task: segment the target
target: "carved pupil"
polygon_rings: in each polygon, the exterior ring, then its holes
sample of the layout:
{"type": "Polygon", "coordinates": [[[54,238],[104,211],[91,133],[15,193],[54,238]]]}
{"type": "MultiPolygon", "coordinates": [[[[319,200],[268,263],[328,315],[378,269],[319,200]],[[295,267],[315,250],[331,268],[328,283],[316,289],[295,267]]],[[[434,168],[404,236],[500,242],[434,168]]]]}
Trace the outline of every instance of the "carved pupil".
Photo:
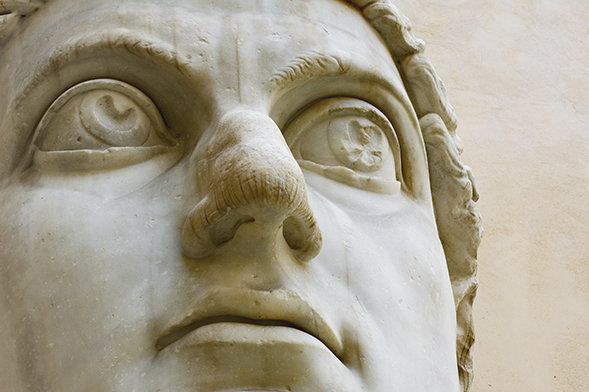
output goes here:
{"type": "Polygon", "coordinates": [[[331,121],[329,125],[329,143],[332,151],[343,164],[355,170],[367,172],[372,172],[377,170],[383,165],[383,153],[386,146],[386,138],[380,128],[370,121],[366,119],[351,119],[348,117],[343,117],[331,121]]]}
{"type": "Polygon", "coordinates": [[[144,144],[149,137],[151,126],[151,122],[143,110],[132,100],[126,96],[117,92],[104,90],[97,90],[88,93],[81,102],[79,114],[85,129],[91,134],[100,140],[112,146],[140,146],[144,144]]]}
{"type": "Polygon", "coordinates": [[[136,120],[137,115],[135,109],[130,107],[122,112],[115,107],[113,99],[111,95],[106,95],[96,101],[97,108],[103,112],[97,111],[96,115],[106,122],[111,122],[114,128],[115,127],[122,130],[128,129],[136,120]]]}

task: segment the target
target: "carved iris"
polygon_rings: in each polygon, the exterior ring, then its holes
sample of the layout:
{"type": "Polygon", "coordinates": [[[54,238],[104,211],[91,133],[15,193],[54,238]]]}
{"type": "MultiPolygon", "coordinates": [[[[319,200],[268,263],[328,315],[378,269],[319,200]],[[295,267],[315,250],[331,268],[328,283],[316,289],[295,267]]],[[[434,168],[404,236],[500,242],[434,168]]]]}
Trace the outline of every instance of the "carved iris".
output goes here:
{"type": "Polygon", "coordinates": [[[346,116],[337,118],[329,123],[328,130],[328,139],[331,150],[341,162],[351,169],[366,172],[373,172],[382,167],[383,161],[383,155],[388,147],[388,142],[383,132],[378,126],[367,119],[350,116],[346,116]]]}
{"type": "Polygon", "coordinates": [[[113,146],[139,146],[144,144],[147,140],[151,130],[151,125],[148,117],[144,112],[133,100],[122,94],[113,91],[103,90],[97,90],[85,94],[80,104],[79,113],[80,119],[84,127],[90,134],[106,144],[113,146]]]}

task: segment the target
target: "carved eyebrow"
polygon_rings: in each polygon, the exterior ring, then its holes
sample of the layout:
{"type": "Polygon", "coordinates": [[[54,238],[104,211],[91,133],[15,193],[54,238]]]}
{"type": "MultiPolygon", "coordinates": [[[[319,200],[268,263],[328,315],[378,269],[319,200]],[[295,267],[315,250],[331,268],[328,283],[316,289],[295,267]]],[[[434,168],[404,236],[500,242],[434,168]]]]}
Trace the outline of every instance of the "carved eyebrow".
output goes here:
{"type": "Polygon", "coordinates": [[[180,54],[171,45],[131,31],[126,29],[116,29],[105,33],[84,36],[57,46],[51,54],[25,83],[25,89],[20,95],[21,99],[27,96],[34,87],[38,84],[48,75],[58,70],[63,66],[86,56],[90,53],[100,52],[106,50],[116,50],[120,49],[156,63],[162,63],[173,67],[185,74],[189,73],[190,65],[190,56],[180,54]]]}
{"type": "Polygon", "coordinates": [[[346,75],[356,79],[365,79],[383,88],[395,97],[397,101],[403,105],[408,112],[413,111],[412,105],[405,93],[405,87],[399,74],[398,81],[389,77],[385,71],[376,64],[351,52],[338,50],[326,54],[313,51],[296,57],[285,66],[274,73],[270,80],[270,90],[277,90],[289,85],[292,85],[312,79],[325,77],[342,76],[346,75]]]}
{"type": "Polygon", "coordinates": [[[274,72],[270,80],[270,90],[280,89],[286,86],[295,84],[317,78],[348,75],[353,77],[367,79],[374,83],[383,87],[392,94],[410,110],[411,103],[401,93],[405,88],[399,76],[400,83],[390,79],[384,71],[377,65],[350,52],[341,50],[326,53],[309,52],[296,57],[285,66],[274,72]]]}
{"type": "Polygon", "coordinates": [[[274,73],[270,81],[272,88],[279,88],[298,81],[304,79],[321,76],[331,76],[345,73],[350,69],[351,63],[351,53],[340,51],[336,53],[326,54],[315,52],[310,52],[297,57],[284,67],[274,73]]]}

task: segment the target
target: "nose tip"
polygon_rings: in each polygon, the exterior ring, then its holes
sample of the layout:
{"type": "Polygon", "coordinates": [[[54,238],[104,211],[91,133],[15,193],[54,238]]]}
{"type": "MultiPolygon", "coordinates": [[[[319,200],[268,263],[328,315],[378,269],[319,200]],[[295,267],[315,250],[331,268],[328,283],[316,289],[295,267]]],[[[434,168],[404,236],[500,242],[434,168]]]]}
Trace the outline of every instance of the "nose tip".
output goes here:
{"type": "Polygon", "coordinates": [[[300,261],[308,261],[317,255],[321,247],[321,235],[314,215],[308,203],[304,178],[300,169],[275,123],[266,115],[252,111],[241,110],[226,114],[219,123],[205,153],[205,157],[208,189],[203,198],[188,215],[184,225],[182,238],[184,255],[194,258],[202,258],[214,252],[220,246],[233,238],[238,228],[244,223],[255,222],[263,226],[282,230],[286,242],[300,261]]]}

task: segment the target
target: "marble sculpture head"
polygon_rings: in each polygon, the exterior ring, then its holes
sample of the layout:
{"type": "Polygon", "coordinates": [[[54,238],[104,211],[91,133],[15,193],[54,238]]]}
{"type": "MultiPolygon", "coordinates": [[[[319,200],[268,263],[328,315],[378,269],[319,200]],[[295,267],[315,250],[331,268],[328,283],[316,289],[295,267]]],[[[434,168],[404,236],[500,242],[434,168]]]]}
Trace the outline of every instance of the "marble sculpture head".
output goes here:
{"type": "Polygon", "coordinates": [[[455,119],[442,85],[424,54],[423,42],[414,38],[407,20],[389,1],[289,0],[256,1],[154,0],[17,0],[0,3],[0,317],[0,385],[11,391],[452,391],[467,390],[472,376],[471,349],[473,338],[470,306],[476,290],[476,252],[481,233],[472,174],[460,161],[455,119]]]}

